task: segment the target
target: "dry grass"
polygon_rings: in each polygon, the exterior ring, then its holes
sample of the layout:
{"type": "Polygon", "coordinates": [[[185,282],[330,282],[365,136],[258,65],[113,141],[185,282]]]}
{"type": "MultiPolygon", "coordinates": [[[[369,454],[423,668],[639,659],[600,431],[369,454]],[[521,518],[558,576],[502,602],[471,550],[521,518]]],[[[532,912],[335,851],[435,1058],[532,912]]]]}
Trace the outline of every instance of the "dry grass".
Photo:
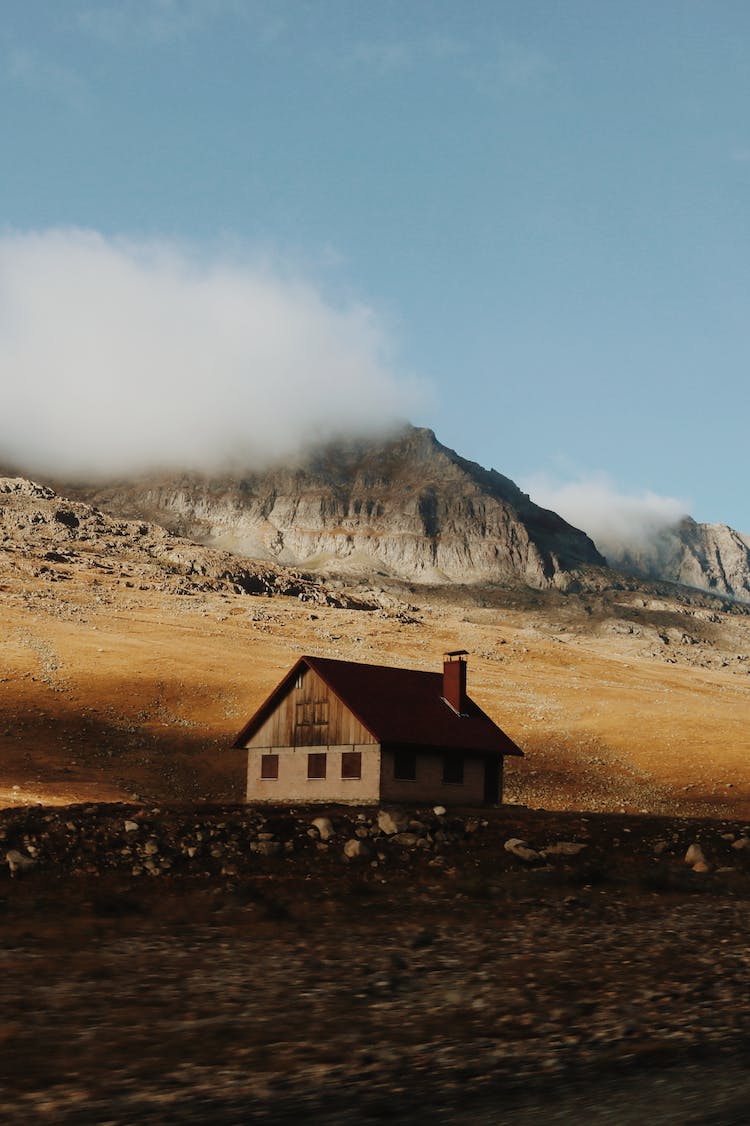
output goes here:
{"type": "Polygon", "coordinates": [[[481,606],[477,592],[400,591],[420,609],[406,622],[391,614],[312,606],[291,598],[132,589],[122,581],[96,582],[90,570],[54,584],[29,570],[0,576],[0,634],[4,641],[0,679],[0,803],[55,802],[132,797],[234,799],[242,794],[243,756],[228,749],[234,734],[301,652],[424,668],[438,667],[443,650],[463,647],[470,651],[470,692],[527,752],[525,760],[508,765],[510,797],[537,806],[750,815],[750,619],[729,615],[702,630],[692,645],[652,642],[661,620],[676,618],[672,611],[631,605],[591,609],[581,597],[494,596],[495,606],[481,606]],[[617,613],[646,624],[634,634],[614,631],[610,624],[617,613]]]}

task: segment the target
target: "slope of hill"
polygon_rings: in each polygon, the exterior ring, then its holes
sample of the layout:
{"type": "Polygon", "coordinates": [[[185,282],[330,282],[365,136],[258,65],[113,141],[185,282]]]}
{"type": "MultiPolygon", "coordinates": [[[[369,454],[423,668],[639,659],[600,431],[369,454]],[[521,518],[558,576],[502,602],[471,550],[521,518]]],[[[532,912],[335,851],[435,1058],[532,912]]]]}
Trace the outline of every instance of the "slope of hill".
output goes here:
{"type": "Polygon", "coordinates": [[[750,537],[734,530],[726,525],[699,523],[688,517],[674,528],[666,529],[644,549],[638,550],[625,549],[616,555],[608,556],[610,563],[635,575],[648,579],[662,579],[726,595],[741,601],[750,602],[750,537]]]}
{"type": "Polygon", "coordinates": [[[77,494],[109,511],[156,520],[179,533],[254,558],[275,559],[282,563],[366,573],[376,570],[414,582],[520,581],[537,588],[568,587],[579,569],[605,565],[589,537],[551,512],[537,506],[509,479],[469,461],[439,443],[431,431],[409,427],[386,442],[340,442],[320,448],[293,467],[286,466],[243,475],[206,478],[188,475],[79,488],[77,494]]]}
{"type": "Polygon", "coordinates": [[[3,482],[0,497],[0,635],[4,639],[0,682],[0,803],[97,799],[235,799],[243,793],[243,755],[228,749],[238,729],[301,652],[435,670],[445,649],[470,650],[470,692],[527,753],[508,773],[510,797],[537,807],[750,814],[750,616],[744,607],[677,587],[606,590],[583,594],[484,584],[410,587],[396,580],[322,583],[272,564],[255,565],[185,541],[147,524],[115,519],[27,482],[3,482]]]}

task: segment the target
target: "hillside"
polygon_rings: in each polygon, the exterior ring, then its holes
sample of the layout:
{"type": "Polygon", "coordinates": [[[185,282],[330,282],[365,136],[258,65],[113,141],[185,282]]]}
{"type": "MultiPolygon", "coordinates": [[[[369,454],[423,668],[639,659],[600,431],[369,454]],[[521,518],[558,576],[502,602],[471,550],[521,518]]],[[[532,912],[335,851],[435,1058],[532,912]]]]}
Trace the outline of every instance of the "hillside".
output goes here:
{"type": "Polygon", "coordinates": [[[28,482],[4,482],[0,500],[0,630],[4,644],[0,692],[0,802],[44,800],[239,798],[243,783],[243,756],[227,748],[242,724],[301,652],[435,670],[445,649],[469,649],[469,692],[527,753],[508,770],[509,797],[533,806],[746,815],[750,810],[750,617],[743,607],[685,589],[649,586],[577,594],[484,584],[410,585],[393,579],[320,581],[276,565],[250,563],[188,542],[144,522],[121,521],[28,482]]]}

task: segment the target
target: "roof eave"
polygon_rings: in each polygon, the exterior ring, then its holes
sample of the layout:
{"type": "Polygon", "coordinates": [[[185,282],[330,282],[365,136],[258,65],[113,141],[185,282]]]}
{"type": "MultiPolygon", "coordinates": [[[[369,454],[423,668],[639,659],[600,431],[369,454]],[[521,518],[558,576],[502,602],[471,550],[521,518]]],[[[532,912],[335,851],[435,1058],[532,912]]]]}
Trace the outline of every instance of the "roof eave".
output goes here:
{"type": "Polygon", "coordinates": [[[380,743],[381,749],[390,751],[395,750],[433,751],[437,753],[457,753],[472,754],[484,757],[503,757],[507,756],[524,757],[524,752],[514,744],[507,748],[490,749],[485,747],[464,746],[460,747],[442,746],[423,742],[403,740],[387,740],[380,743]]]}

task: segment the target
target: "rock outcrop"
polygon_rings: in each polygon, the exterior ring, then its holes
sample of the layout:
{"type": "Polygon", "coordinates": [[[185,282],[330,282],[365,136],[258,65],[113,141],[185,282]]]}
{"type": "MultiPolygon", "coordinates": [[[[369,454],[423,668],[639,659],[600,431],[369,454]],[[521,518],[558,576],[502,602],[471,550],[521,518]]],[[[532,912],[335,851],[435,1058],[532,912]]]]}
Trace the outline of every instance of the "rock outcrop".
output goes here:
{"type": "Polygon", "coordinates": [[[380,604],[329,591],[317,579],[270,562],[254,562],[183,539],[154,523],[113,518],[85,502],[60,497],[51,487],[22,478],[0,477],[0,577],[32,574],[51,583],[68,581],[74,574],[89,573],[92,582],[185,594],[214,591],[262,595],[286,595],[321,605],[345,605],[353,609],[376,609],[380,604]]]}
{"type": "Polygon", "coordinates": [[[381,571],[414,582],[522,582],[536,588],[569,588],[575,581],[575,571],[605,564],[590,538],[554,513],[536,506],[509,478],[464,459],[438,442],[431,430],[408,427],[391,440],[338,442],[319,449],[297,464],[242,475],[206,478],[191,474],[117,484],[78,492],[108,511],[157,521],[179,534],[246,556],[289,565],[359,572],[381,571]]]}
{"type": "Polygon", "coordinates": [[[674,528],[665,530],[646,548],[636,551],[625,549],[618,556],[608,559],[611,564],[639,577],[651,580],[665,580],[732,597],[740,601],[750,602],[750,536],[740,533],[725,525],[698,523],[687,516],[674,528]]]}

